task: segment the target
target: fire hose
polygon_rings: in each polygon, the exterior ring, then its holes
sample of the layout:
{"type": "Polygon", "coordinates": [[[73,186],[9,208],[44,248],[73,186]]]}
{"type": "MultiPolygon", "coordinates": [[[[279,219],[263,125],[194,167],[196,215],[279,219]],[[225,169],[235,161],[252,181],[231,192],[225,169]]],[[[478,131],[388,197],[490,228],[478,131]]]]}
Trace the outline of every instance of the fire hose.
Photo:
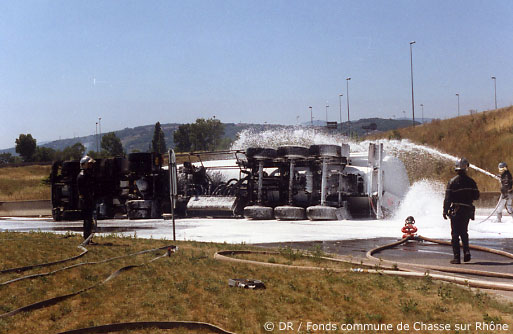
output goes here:
{"type": "MultiPolygon", "coordinates": [[[[0,319],[3,318],[12,316],[21,312],[26,312],[35,310],[56,304],[60,302],[88,291],[106,283],[115,278],[123,272],[136,268],[145,266],[163,257],[171,255],[171,252],[175,252],[178,248],[175,246],[166,246],[132,254],[127,256],[133,256],[150,252],[155,252],[160,250],[167,249],[167,252],[154,258],[149,261],[139,265],[131,265],[125,266],[113,272],[104,280],[85,288],[68,294],[55,297],[24,306],[9,312],[0,315],[0,319]]],[[[77,264],[52,272],[39,275],[40,276],[46,276],[56,272],[73,268],[84,264],[77,264]]],[[[37,273],[36,275],[32,275],[2,283],[2,285],[9,284],[22,279],[38,277],[37,273]]],[[[97,263],[103,263],[126,256],[121,256],[116,258],[100,261],[97,263]]],[[[83,263],[87,265],[92,263],[83,263]]]]}
{"type": "MultiPolygon", "coordinates": [[[[411,240],[415,239],[444,244],[448,244],[448,242],[436,240],[419,236],[415,237],[411,236],[390,244],[377,247],[367,252],[367,257],[375,262],[371,264],[362,264],[366,266],[374,266],[389,263],[399,270],[371,269],[352,268],[350,269],[338,269],[309,266],[301,266],[262,262],[258,261],[235,258],[230,257],[234,255],[255,254],[275,255],[279,252],[239,250],[229,250],[216,252],[214,256],[216,260],[233,262],[278,268],[287,268],[312,271],[317,270],[329,270],[335,272],[355,272],[379,274],[408,277],[424,277],[428,276],[435,280],[439,280],[472,287],[508,291],[513,291],[513,284],[496,282],[432,273],[428,270],[435,270],[444,272],[461,273],[492,277],[509,278],[513,278],[511,274],[455,268],[436,266],[414,265],[407,263],[399,263],[375,258],[373,254],[385,249],[391,248],[411,240]]],[[[484,247],[471,245],[470,249],[485,251],[510,258],[513,258],[513,254],[484,247]]],[[[320,258],[325,260],[336,262],[353,263],[354,259],[340,259],[325,257],[320,258]]]]}
{"type": "MultiPolygon", "coordinates": [[[[438,240],[420,236],[410,236],[393,243],[377,247],[368,251],[366,255],[367,258],[375,262],[392,264],[406,268],[419,268],[444,272],[466,274],[489,277],[506,278],[511,279],[513,278],[513,274],[477,270],[433,265],[416,264],[378,259],[373,255],[385,249],[393,248],[410,240],[418,240],[447,245],[451,245],[451,243],[447,241],[438,240]]],[[[469,245],[470,249],[473,249],[498,255],[513,259],[513,254],[503,251],[475,245],[469,245]]],[[[513,285],[509,285],[513,290],[513,285]]],[[[508,290],[513,291],[509,289],[508,290]]]]}
{"type": "Polygon", "coordinates": [[[151,329],[155,328],[162,329],[168,329],[185,328],[189,330],[209,330],[215,333],[224,334],[236,334],[211,324],[202,322],[178,321],[158,322],[154,321],[152,322],[134,322],[118,323],[85,328],[61,332],[58,334],[75,334],[98,333],[108,333],[129,330],[151,329]]]}
{"type": "MultiPolygon", "coordinates": [[[[83,289],[68,294],[55,297],[24,306],[9,312],[0,315],[0,319],[13,316],[19,313],[32,311],[53,305],[104,284],[115,278],[122,273],[132,269],[145,266],[163,257],[169,256],[179,248],[177,246],[171,245],[162,247],[140,251],[131,254],[119,256],[94,262],[82,262],[45,273],[23,276],[0,284],[0,286],[6,285],[26,279],[31,279],[50,275],[80,266],[105,263],[124,258],[162,250],[168,250],[163,254],[155,257],[149,261],[139,265],[131,265],[125,266],[113,272],[104,280],[83,289]]],[[[85,328],[71,330],[59,333],[60,334],[104,333],[108,333],[129,330],[137,330],[150,328],[167,329],[185,328],[191,330],[209,330],[214,333],[225,334],[235,334],[212,324],[202,322],[184,321],[147,321],[143,322],[130,322],[110,324],[85,328]]],[[[50,266],[55,264],[59,264],[74,260],[86,254],[88,251],[84,246],[88,244],[93,234],[77,247],[83,252],[76,256],[57,261],[3,270],[0,274],[16,272],[22,272],[30,269],[50,266]]]]}

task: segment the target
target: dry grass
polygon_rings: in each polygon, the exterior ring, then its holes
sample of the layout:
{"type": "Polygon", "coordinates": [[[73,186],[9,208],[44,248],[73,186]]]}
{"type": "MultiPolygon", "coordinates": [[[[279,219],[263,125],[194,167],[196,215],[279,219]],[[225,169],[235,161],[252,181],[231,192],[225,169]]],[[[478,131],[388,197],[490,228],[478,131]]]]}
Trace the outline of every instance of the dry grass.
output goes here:
{"type": "MultiPolygon", "coordinates": [[[[422,321],[428,323],[472,323],[478,321],[492,321],[513,325],[513,305],[503,304],[480,292],[475,292],[450,284],[438,283],[427,278],[413,279],[353,273],[336,273],[332,271],[308,272],[293,269],[269,268],[252,265],[221,262],[213,259],[215,250],[250,248],[244,245],[228,245],[208,243],[178,242],[179,251],[170,257],[163,258],[146,266],[126,272],[107,284],[50,307],[0,320],[0,333],[50,333],[96,325],[127,321],[160,321],[183,320],[208,322],[237,333],[264,333],[263,326],[266,322],[293,321],[297,327],[300,321],[351,323],[392,323],[422,321]],[[255,291],[228,287],[228,278],[250,278],[263,280],[268,289],[255,291]]],[[[19,282],[0,288],[0,313],[7,312],[23,305],[76,290],[93,284],[103,279],[111,272],[125,265],[145,263],[155,255],[147,254],[104,264],[77,268],[50,277],[19,282]]],[[[80,238],[37,233],[27,234],[2,232],[0,238],[2,260],[0,269],[45,260],[75,255],[80,238]]],[[[90,251],[81,261],[111,257],[166,245],[169,241],[143,240],[109,236],[97,238],[99,245],[89,247],[90,251]]],[[[294,254],[284,252],[279,256],[295,261],[294,254]]],[[[269,256],[261,255],[262,262],[272,262],[269,256]]],[[[138,333],[160,333],[156,330],[138,331],[138,333]]],[[[320,265],[315,257],[309,260],[313,265],[320,265]]],[[[1,275],[2,282],[13,275],[1,275]]],[[[190,333],[182,329],[171,333],[190,333]]]]}
{"type": "Polygon", "coordinates": [[[35,166],[10,167],[0,168],[0,201],[34,200],[50,199],[51,193],[50,186],[42,184],[42,181],[49,176],[51,170],[51,166],[47,166],[33,165],[35,166]]]}
{"type": "MultiPolygon", "coordinates": [[[[435,120],[428,124],[391,131],[371,137],[375,139],[384,138],[406,138],[416,143],[430,146],[455,156],[465,156],[472,164],[494,173],[498,173],[497,166],[499,162],[504,161],[513,167],[513,106],[509,107],[445,120],[435,120]]],[[[438,163],[431,167],[432,174],[423,174],[445,182],[454,175],[450,164],[438,163]]],[[[498,191],[498,182],[487,176],[474,174],[480,190],[487,191],[498,191]]],[[[415,172],[411,179],[417,179],[421,172],[415,172]]]]}

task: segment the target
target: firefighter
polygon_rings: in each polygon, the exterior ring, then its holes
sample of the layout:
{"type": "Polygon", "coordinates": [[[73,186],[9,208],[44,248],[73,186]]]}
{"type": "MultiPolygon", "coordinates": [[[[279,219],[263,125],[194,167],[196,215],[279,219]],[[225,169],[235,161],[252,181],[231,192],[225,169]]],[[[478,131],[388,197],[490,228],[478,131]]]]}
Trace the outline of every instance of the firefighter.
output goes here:
{"type": "Polygon", "coordinates": [[[443,218],[446,219],[449,215],[451,223],[451,242],[454,256],[450,263],[453,264],[460,264],[460,238],[463,245],[464,262],[471,261],[471,256],[469,248],[468,229],[469,219],[474,220],[475,208],[472,203],[475,200],[479,199],[479,190],[474,180],[466,174],[469,163],[464,157],[455,163],[455,172],[458,174],[450,180],[447,186],[443,207],[443,218]]]}
{"type": "Polygon", "coordinates": [[[83,223],[83,234],[84,240],[88,238],[92,232],[93,226],[93,216],[95,205],[94,182],[92,169],[95,162],[95,160],[88,156],[84,156],[80,161],[80,166],[81,170],[77,177],[77,183],[81,209],[84,222],[83,223]]]}
{"type": "Polygon", "coordinates": [[[500,175],[501,189],[500,188],[501,194],[501,198],[497,208],[497,222],[501,222],[502,216],[502,212],[505,208],[509,214],[513,216],[512,204],[513,194],[512,195],[513,189],[512,190],[513,183],[512,176],[508,169],[506,162],[500,162],[498,165],[500,175]]]}

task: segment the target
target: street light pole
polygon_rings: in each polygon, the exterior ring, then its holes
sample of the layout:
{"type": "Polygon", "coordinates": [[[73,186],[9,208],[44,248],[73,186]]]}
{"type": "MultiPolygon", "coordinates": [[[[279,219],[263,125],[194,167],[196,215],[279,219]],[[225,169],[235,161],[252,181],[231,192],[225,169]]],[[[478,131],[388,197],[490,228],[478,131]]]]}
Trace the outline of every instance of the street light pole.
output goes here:
{"type": "Polygon", "coordinates": [[[424,105],[422,104],[420,104],[422,111],[422,124],[424,124],[424,114],[423,113],[424,109],[424,105]]]}
{"type": "Polygon", "coordinates": [[[101,140],[102,136],[101,127],[101,117],[98,117],[98,121],[99,133],[99,137],[100,147],[101,145],[101,140]]]}
{"type": "Polygon", "coordinates": [[[99,148],[98,141],[98,122],[96,122],[95,137],[96,145],[97,147],[96,146],[96,151],[97,153],[99,148]]]}
{"type": "Polygon", "coordinates": [[[459,99],[460,95],[458,93],[454,94],[457,96],[458,106],[458,116],[460,116],[460,97],[459,99]]]}
{"type": "Polygon", "coordinates": [[[328,107],[329,109],[328,100],[326,103],[326,124],[327,126],[328,118],[328,107]]]}
{"type": "Polygon", "coordinates": [[[350,79],[352,78],[348,77],[346,79],[346,93],[347,107],[348,125],[348,137],[352,136],[351,135],[351,129],[350,116],[349,99],[348,84],[350,79]]]}
{"type": "Polygon", "coordinates": [[[411,83],[412,101],[412,114],[413,126],[415,126],[415,122],[414,103],[414,94],[413,75],[413,71],[412,52],[412,45],[415,44],[415,41],[412,41],[408,44],[410,44],[410,56],[411,74],[411,83]]]}
{"type": "Polygon", "coordinates": [[[494,91],[495,109],[497,109],[497,101],[496,86],[496,77],[494,76],[492,76],[491,79],[494,80],[494,91]]]}
{"type": "Polygon", "coordinates": [[[341,102],[341,98],[343,95],[344,94],[339,94],[339,107],[340,121],[341,131],[342,129],[342,117],[341,102]]]}
{"type": "Polygon", "coordinates": [[[313,128],[313,117],[312,110],[312,106],[309,106],[311,117],[311,125],[313,128]]]}

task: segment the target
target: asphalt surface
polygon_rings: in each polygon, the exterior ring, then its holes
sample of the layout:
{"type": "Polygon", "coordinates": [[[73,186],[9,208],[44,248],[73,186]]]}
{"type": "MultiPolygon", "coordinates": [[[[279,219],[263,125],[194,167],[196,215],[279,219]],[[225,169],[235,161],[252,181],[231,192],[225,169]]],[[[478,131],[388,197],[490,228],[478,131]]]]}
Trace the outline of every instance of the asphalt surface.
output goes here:
{"type": "MultiPolygon", "coordinates": [[[[461,268],[474,270],[513,274],[513,259],[483,251],[471,250],[472,260],[469,262],[456,265],[448,263],[453,257],[451,246],[422,241],[412,240],[397,246],[375,253],[374,257],[394,262],[406,263],[414,265],[433,265],[451,268],[461,268]]],[[[319,249],[326,253],[348,256],[353,258],[355,262],[366,259],[366,253],[371,249],[398,241],[400,239],[388,238],[373,238],[367,239],[332,241],[265,243],[256,244],[260,246],[274,248],[287,247],[305,250],[314,251],[319,249]]],[[[513,239],[476,239],[470,241],[471,245],[477,245],[513,253],[513,239]]],[[[512,284],[512,279],[498,278],[464,274],[454,274],[449,275],[467,278],[512,284]]],[[[486,290],[509,300],[513,300],[513,292],[507,291],[486,290]]]]}

